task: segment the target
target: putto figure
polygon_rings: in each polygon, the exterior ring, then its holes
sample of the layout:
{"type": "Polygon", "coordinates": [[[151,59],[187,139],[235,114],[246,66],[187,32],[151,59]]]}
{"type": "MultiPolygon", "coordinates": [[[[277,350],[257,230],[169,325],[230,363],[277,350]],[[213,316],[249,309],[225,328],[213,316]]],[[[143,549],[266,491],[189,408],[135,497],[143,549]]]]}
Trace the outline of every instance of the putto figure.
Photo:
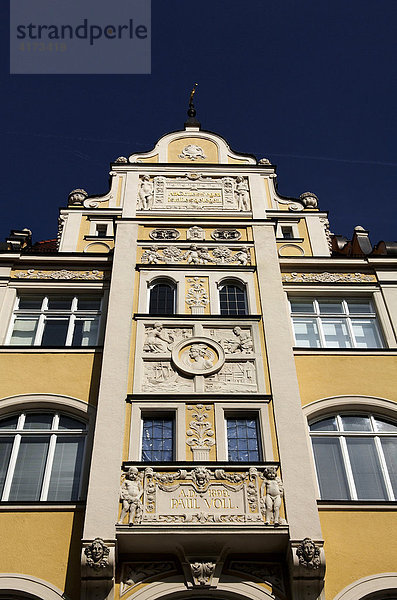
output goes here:
{"type": "Polygon", "coordinates": [[[153,184],[150,180],[149,175],[144,175],[141,182],[140,187],[138,194],[138,209],[148,210],[151,208],[153,201],[153,184]]]}
{"type": "Polygon", "coordinates": [[[131,467],[128,472],[124,481],[120,489],[120,500],[122,503],[122,510],[118,524],[122,525],[125,517],[129,512],[129,526],[131,526],[135,523],[139,523],[142,517],[143,511],[143,507],[141,498],[143,494],[143,490],[141,481],[137,467],[131,467]]]}
{"type": "Polygon", "coordinates": [[[281,480],[277,475],[277,469],[274,467],[269,467],[264,470],[263,494],[264,498],[261,498],[261,508],[262,514],[265,513],[265,525],[270,525],[272,520],[275,527],[281,524],[284,524],[284,520],[280,518],[280,513],[281,501],[283,494],[283,486],[281,480]]]}

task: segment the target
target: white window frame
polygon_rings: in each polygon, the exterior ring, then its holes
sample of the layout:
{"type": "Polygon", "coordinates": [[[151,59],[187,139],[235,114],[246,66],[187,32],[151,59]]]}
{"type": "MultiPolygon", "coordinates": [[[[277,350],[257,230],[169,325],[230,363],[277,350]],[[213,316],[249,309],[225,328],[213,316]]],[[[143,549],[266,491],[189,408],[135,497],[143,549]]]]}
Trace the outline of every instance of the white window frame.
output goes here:
{"type": "MultiPolygon", "coordinates": [[[[55,453],[56,443],[58,437],[74,437],[79,436],[84,441],[78,495],[78,499],[61,501],[66,503],[80,501],[82,498],[82,491],[84,483],[84,466],[86,461],[87,441],[88,424],[84,423],[85,427],[80,429],[58,429],[60,416],[64,416],[79,420],[74,416],[64,413],[56,412],[43,408],[43,410],[37,411],[25,411],[18,413],[17,427],[13,429],[0,429],[0,437],[13,437],[12,448],[8,464],[6,476],[2,495],[0,501],[4,502],[8,501],[17,462],[20,445],[23,437],[50,437],[39,502],[47,501],[49,486],[55,453]],[[36,413],[43,414],[52,414],[53,418],[50,429],[24,429],[25,420],[27,414],[36,413]]],[[[1,419],[14,416],[13,415],[2,414],[1,419]]],[[[33,504],[38,500],[32,500],[33,504]]]]}
{"type": "Polygon", "coordinates": [[[251,313],[249,296],[248,291],[248,286],[247,282],[241,280],[235,277],[230,277],[230,276],[222,279],[217,285],[218,304],[219,310],[219,314],[224,317],[228,317],[232,318],[242,316],[249,316],[251,313]],[[240,288],[244,291],[245,297],[246,307],[246,311],[245,315],[231,314],[221,314],[221,304],[220,297],[221,289],[229,285],[233,285],[238,288],[240,288]]]}
{"type": "Polygon", "coordinates": [[[96,220],[91,220],[90,218],[90,223],[89,236],[102,237],[104,236],[99,236],[97,230],[97,225],[106,225],[107,228],[106,231],[105,237],[109,237],[113,236],[113,221],[111,220],[104,220],[100,219],[96,220]]]}
{"type": "MultiPolygon", "coordinates": [[[[103,301],[102,295],[97,298],[101,300],[99,310],[78,310],[78,299],[87,296],[96,296],[96,294],[84,294],[74,295],[72,300],[70,309],[48,309],[49,294],[45,294],[38,292],[19,293],[15,301],[12,317],[6,337],[5,344],[10,346],[15,322],[18,318],[22,320],[31,320],[38,317],[36,332],[34,337],[33,344],[23,346],[27,348],[36,347],[40,347],[44,331],[45,323],[48,320],[68,320],[68,330],[64,347],[71,347],[72,345],[74,330],[76,321],[83,320],[98,321],[97,339],[94,345],[98,344],[100,332],[103,301]],[[20,299],[25,296],[35,296],[43,298],[40,309],[19,309],[20,299]]],[[[85,346],[75,346],[75,348],[82,348],[85,346]]]]}
{"type": "Polygon", "coordinates": [[[186,455],[185,435],[186,427],[186,412],[184,403],[172,403],[162,400],[160,408],[158,403],[148,402],[138,404],[134,402],[132,405],[131,417],[130,438],[128,460],[133,461],[142,462],[142,442],[143,418],[155,418],[164,415],[173,415],[174,419],[174,457],[172,462],[177,461],[186,461],[186,455]]]}
{"type": "MultiPolygon", "coordinates": [[[[366,412],[357,412],[346,410],[343,411],[323,414],[316,418],[311,418],[308,424],[308,428],[310,440],[317,437],[338,438],[343,462],[342,467],[345,473],[351,498],[343,499],[349,501],[353,500],[363,502],[367,501],[358,498],[354,478],[347,447],[346,438],[369,438],[374,439],[375,445],[388,498],[379,500],[379,502],[389,501],[393,501],[397,499],[393,490],[381,442],[381,437],[395,437],[397,440],[397,433],[389,432],[379,432],[376,428],[375,418],[394,420],[381,414],[366,412]],[[366,416],[370,419],[371,431],[343,431],[342,416],[366,416]],[[336,417],[338,431],[310,431],[310,425],[321,420],[336,417]]],[[[312,452],[319,498],[322,499],[321,495],[317,468],[314,456],[314,452],[312,444],[312,452]]],[[[325,498],[322,500],[329,500],[325,498]]]]}
{"type": "Polygon", "coordinates": [[[276,234],[276,238],[282,240],[280,239],[285,240],[300,239],[301,237],[299,233],[298,225],[298,221],[280,221],[277,223],[276,234]],[[282,228],[287,227],[291,228],[292,232],[292,238],[284,238],[282,228]]]}
{"type": "Polygon", "coordinates": [[[316,348],[323,349],[333,349],[342,350],[355,349],[359,350],[368,349],[381,349],[386,347],[385,340],[373,298],[367,295],[361,297],[354,295],[334,296],[330,295],[306,296],[294,295],[291,293],[288,297],[293,337],[295,347],[302,349],[316,348]],[[339,319],[346,323],[349,339],[351,346],[343,347],[327,346],[323,326],[322,319],[339,319]],[[305,318],[315,320],[318,331],[320,346],[299,346],[296,339],[294,318],[300,319],[305,318]],[[353,329],[352,321],[366,319],[373,321],[375,329],[380,341],[379,346],[365,348],[358,346],[356,340],[353,329]],[[318,303],[325,300],[341,301],[343,312],[339,313],[321,313],[318,303]],[[350,314],[348,307],[348,301],[354,300],[361,301],[368,301],[372,310],[367,313],[358,313],[350,314]],[[297,299],[309,302],[313,302],[314,312],[310,313],[298,312],[292,312],[291,301],[297,299]]]}
{"type": "Polygon", "coordinates": [[[256,415],[258,426],[261,457],[260,462],[270,462],[275,460],[274,457],[269,415],[269,404],[259,404],[248,401],[243,403],[229,402],[219,402],[215,403],[215,416],[216,438],[217,461],[228,461],[227,418],[247,418],[247,415],[256,415]]]}
{"type": "MultiPolygon", "coordinates": [[[[164,277],[157,277],[149,282],[147,288],[147,304],[146,311],[148,314],[152,314],[149,312],[150,308],[150,304],[151,294],[154,287],[159,284],[165,284],[170,286],[173,290],[173,311],[172,315],[177,314],[178,298],[178,286],[176,282],[172,278],[168,278],[163,276],[164,277]]],[[[169,315],[164,315],[165,317],[169,315]]]]}

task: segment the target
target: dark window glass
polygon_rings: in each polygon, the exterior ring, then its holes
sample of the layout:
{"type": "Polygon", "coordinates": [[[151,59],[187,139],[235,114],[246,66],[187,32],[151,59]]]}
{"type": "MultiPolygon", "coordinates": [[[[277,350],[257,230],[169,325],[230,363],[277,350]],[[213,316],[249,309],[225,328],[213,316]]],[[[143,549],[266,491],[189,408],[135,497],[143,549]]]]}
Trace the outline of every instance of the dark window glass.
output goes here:
{"type": "Polygon", "coordinates": [[[142,461],[147,462],[168,461],[172,461],[174,457],[174,420],[169,417],[159,417],[155,418],[143,418],[142,446],[142,461]]]}
{"type": "Polygon", "coordinates": [[[23,437],[20,446],[9,498],[10,501],[36,501],[40,500],[40,496],[46,462],[49,443],[49,437],[42,436],[36,437],[23,437]]]}
{"type": "Polygon", "coordinates": [[[43,298],[40,296],[21,296],[19,302],[19,309],[22,310],[27,310],[25,309],[34,310],[40,310],[42,305],[43,298]]]}
{"type": "Polygon", "coordinates": [[[350,495],[345,471],[339,439],[337,438],[328,438],[316,437],[312,439],[313,447],[321,498],[329,500],[335,500],[350,499],[350,495]]]}
{"type": "Polygon", "coordinates": [[[174,300],[175,290],[173,286],[169,284],[165,283],[159,283],[154,285],[150,291],[150,295],[149,314],[174,314],[174,300]]]}
{"type": "Polygon", "coordinates": [[[247,301],[245,289],[233,284],[226,284],[220,288],[219,296],[220,302],[220,313],[223,315],[247,315],[248,313],[247,301]]]}
{"type": "Polygon", "coordinates": [[[65,346],[67,334],[69,323],[69,319],[46,319],[44,326],[44,330],[41,343],[42,346],[65,346]]]}
{"type": "Polygon", "coordinates": [[[260,461],[260,449],[258,423],[256,418],[227,418],[228,460],[241,462],[260,461]]]}

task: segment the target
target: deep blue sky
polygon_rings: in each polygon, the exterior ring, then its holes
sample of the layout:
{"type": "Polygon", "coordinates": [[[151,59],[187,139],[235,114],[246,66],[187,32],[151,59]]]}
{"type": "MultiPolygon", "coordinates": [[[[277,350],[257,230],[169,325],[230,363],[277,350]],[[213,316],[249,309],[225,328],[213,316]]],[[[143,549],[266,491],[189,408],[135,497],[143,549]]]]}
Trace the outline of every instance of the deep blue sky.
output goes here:
{"type": "Polygon", "coordinates": [[[4,239],[11,228],[31,228],[34,241],[56,237],[58,207],[66,205],[68,193],[75,187],[84,187],[90,194],[107,192],[109,162],[119,156],[151,149],[162,134],[183,128],[190,89],[195,81],[200,82],[195,101],[203,128],[223,135],[234,150],[269,158],[277,165],[279,192],[294,197],[307,190],[318,194],[321,209],[330,211],[331,231],[350,237],[355,224],[369,228],[372,242],[397,239],[395,230],[397,187],[396,122],[396,52],[397,0],[300,0],[250,0],[152,1],[152,75],[50,76],[9,75],[8,9],[4,0],[0,8],[1,28],[1,145],[3,170],[0,239],[4,239]]]}

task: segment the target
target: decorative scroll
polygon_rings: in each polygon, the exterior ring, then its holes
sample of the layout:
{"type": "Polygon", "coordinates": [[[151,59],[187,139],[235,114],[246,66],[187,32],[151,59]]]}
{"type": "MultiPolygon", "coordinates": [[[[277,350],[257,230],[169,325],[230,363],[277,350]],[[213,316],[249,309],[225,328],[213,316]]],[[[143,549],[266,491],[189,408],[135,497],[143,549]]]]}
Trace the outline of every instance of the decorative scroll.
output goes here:
{"type": "MultiPolygon", "coordinates": [[[[122,499],[128,496],[139,508],[132,517],[130,511],[129,524],[134,527],[142,525],[155,524],[159,526],[175,523],[187,523],[195,525],[225,523],[239,524],[254,523],[265,526],[278,526],[286,524],[285,520],[281,519],[278,512],[281,504],[282,486],[275,467],[266,467],[261,471],[252,466],[249,470],[220,469],[197,466],[191,469],[172,470],[172,465],[155,471],[152,467],[143,468],[131,467],[122,486],[122,499]],[[269,473],[275,473],[273,481],[277,481],[277,490],[269,487],[269,473]],[[125,481],[130,481],[133,489],[126,494],[125,481]],[[267,514],[263,515],[262,505],[266,506],[267,514]],[[270,507],[269,495],[273,501],[270,507]]],[[[129,511],[124,511],[125,517],[129,511]]],[[[121,518],[119,524],[123,524],[121,518]]]]}
{"type": "Polygon", "coordinates": [[[167,575],[168,576],[178,571],[177,570],[174,562],[170,561],[164,562],[135,562],[123,563],[121,579],[121,596],[133,587],[139,584],[147,581],[155,577],[167,575]]]}
{"type": "Polygon", "coordinates": [[[25,271],[14,271],[12,274],[12,278],[25,279],[42,279],[65,280],[93,280],[100,281],[104,279],[104,272],[96,270],[84,271],[72,271],[63,269],[55,271],[49,271],[43,270],[39,271],[34,269],[29,269],[25,271]]]}
{"type": "Polygon", "coordinates": [[[333,283],[345,282],[348,283],[372,283],[376,282],[376,276],[371,274],[357,273],[331,273],[327,272],[319,273],[301,273],[294,272],[290,273],[282,273],[282,281],[286,283],[306,283],[310,282],[333,283]]]}

